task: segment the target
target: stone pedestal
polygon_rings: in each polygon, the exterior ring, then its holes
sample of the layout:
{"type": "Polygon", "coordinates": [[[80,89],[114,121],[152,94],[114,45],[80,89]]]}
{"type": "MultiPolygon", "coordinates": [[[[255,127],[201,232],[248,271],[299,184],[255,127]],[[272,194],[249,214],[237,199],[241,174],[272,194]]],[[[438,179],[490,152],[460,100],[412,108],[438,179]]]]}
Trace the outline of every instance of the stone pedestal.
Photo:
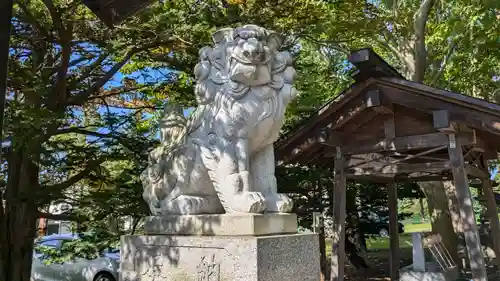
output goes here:
{"type": "MultiPolygon", "coordinates": [[[[264,230],[267,222],[268,231],[288,232],[282,223],[280,228],[270,222],[280,222],[279,217],[269,218],[263,218],[267,215],[248,215],[245,219],[241,214],[241,220],[249,220],[254,222],[253,226],[241,224],[238,228],[238,223],[226,228],[222,223],[216,232],[226,234],[206,236],[210,232],[202,231],[205,236],[189,235],[157,234],[130,236],[123,236],[121,242],[121,258],[120,281],[299,281],[320,281],[320,260],[318,236],[314,234],[283,234],[267,235],[264,230]],[[242,233],[254,232],[260,236],[250,234],[232,235],[231,232],[242,233]]],[[[168,232],[167,228],[159,227],[169,220],[171,224],[172,219],[153,219],[149,218],[146,229],[151,232],[168,232]]],[[[218,215],[221,221],[234,221],[234,216],[229,218],[224,215],[218,215]]],[[[193,227],[190,231],[183,227],[184,232],[199,231],[204,228],[193,227]]],[[[192,216],[191,222],[200,220],[192,216]]],[[[286,215],[283,219],[289,220],[290,216],[286,215]]]]}
{"type": "Polygon", "coordinates": [[[296,214],[247,214],[243,214],[205,215],[156,216],[147,217],[144,228],[146,234],[191,235],[216,236],[233,236],[250,235],[254,236],[280,234],[290,234],[297,233],[297,218],[296,214]]]}

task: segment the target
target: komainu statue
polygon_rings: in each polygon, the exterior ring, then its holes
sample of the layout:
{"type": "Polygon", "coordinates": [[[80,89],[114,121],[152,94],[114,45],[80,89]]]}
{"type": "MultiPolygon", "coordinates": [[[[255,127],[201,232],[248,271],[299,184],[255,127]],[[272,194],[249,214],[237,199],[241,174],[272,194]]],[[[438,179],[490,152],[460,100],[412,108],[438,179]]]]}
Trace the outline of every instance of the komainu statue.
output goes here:
{"type": "Polygon", "coordinates": [[[213,35],[214,47],[204,47],[199,51],[200,60],[194,70],[197,84],[195,90],[198,106],[189,118],[185,118],[181,109],[167,104],[160,126],[161,145],[150,152],[148,168],[140,175],[145,189],[143,195],[154,215],[183,215],[231,213],[291,212],[293,202],[286,195],[277,193],[273,142],[277,139],[283,122],[286,105],[296,96],[296,91],[292,85],[295,75],[290,53],[279,51],[283,39],[277,34],[255,25],[246,25],[235,29],[227,28],[216,31],[213,35]]]}

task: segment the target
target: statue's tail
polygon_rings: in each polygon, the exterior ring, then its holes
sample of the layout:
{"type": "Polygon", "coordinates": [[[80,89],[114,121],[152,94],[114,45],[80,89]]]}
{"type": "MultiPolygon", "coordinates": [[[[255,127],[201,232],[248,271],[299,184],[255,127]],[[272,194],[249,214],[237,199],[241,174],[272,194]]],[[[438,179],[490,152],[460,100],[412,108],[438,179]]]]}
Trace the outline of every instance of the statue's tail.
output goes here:
{"type": "Polygon", "coordinates": [[[170,147],[174,147],[180,144],[185,141],[184,139],[187,133],[187,118],[184,116],[182,108],[178,105],[167,103],[164,110],[163,116],[160,121],[160,139],[162,144],[170,147]]]}

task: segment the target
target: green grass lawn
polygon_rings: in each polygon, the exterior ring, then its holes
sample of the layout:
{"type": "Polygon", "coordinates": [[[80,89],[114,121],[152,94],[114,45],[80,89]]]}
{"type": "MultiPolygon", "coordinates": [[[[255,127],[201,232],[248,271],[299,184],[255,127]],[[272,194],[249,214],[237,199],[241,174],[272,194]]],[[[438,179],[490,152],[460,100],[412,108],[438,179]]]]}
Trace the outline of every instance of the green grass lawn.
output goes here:
{"type": "Polygon", "coordinates": [[[431,230],[431,224],[429,223],[421,223],[417,224],[405,224],[405,233],[422,232],[430,232],[431,230]]]}
{"type": "MultiPolygon", "coordinates": [[[[431,223],[422,223],[418,224],[405,224],[405,233],[399,235],[399,248],[412,248],[412,240],[411,233],[416,232],[427,232],[431,231],[431,223]]],[[[376,237],[366,239],[368,250],[375,250],[373,251],[381,250],[385,250],[390,248],[390,242],[389,238],[376,237]]],[[[331,240],[327,239],[326,244],[326,253],[329,255],[331,252],[331,240]]]]}
{"type": "MultiPolygon", "coordinates": [[[[390,247],[390,242],[389,238],[386,238],[378,237],[376,238],[371,238],[367,239],[367,246],[368,250],[380,250],[389,249],[390,247]]],[[[405,234],[401,234],[399,237],[399,247],[402,248],[411,248],[412,246],[412,239],[411,235],[405,234]]]]}
{"type": "MultiPolygon", "coordinates": [[[[373,251],[385,250],[390,248],[390,242],[389,238],[384,238],[380,237],[374,238],[368,238],[366,241],[368,250],[373,251]]],[[[412,239],[411,235],[407,234],[401,234],[399,237],[399,247],[402,248],[411,248],[412,246],[412,239]]],[[[326,241],[326,252],[328,256],[331,252],[331,245],[332,241],[328,238],[326,241]]]]}

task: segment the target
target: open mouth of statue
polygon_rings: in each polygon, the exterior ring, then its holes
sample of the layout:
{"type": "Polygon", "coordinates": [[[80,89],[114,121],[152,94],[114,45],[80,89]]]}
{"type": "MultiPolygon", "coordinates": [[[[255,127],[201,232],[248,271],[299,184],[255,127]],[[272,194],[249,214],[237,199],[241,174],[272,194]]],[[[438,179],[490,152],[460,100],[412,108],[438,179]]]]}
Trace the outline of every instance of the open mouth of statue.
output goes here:
{"type": "Polygon", "coordinates": [[[269,83],[271,79],[270,71],[266,65],[255,65],[249,64],[237,63],[231,68],[230,75],[230,79],[233,81],[242,83],[251,86],[261,85],[269,83]]]}

